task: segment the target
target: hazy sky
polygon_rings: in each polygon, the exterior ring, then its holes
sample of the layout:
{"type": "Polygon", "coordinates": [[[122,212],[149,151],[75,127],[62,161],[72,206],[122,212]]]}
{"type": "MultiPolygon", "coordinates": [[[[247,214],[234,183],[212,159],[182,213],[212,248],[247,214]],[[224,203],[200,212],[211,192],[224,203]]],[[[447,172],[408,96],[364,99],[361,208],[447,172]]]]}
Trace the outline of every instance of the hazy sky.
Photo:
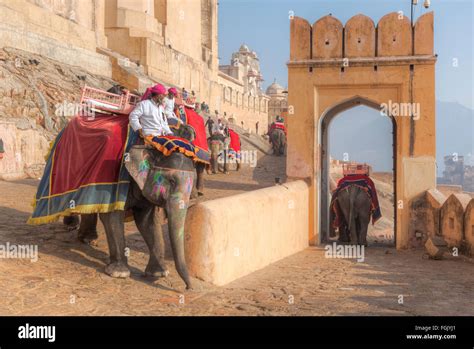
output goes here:
{"type": "Polygon", "coordinates": [[[391,172],[393,167],[392,128],[392,123],[389,117],[381,116],[379,112],[366,106],[357,106],[341,113],[332,120],[329,126],[329,153],[334,159],[353,161],[372,165],[374,171],[391,172]]]}
{"type": "MultiPolygon", "coordinates": [[[[219,50],[220,64],[229,64],[231,53],[237,51],[241,44],[245,43],[259,55],[265,88],[272,83],[275,77],[282,86],[287,86],[287,70],[286,63],[289,57],[289,11],[293,11],[295,15],[302,17],[312,23],[321,17],[330,13],[344,23],[355,14],[362,13],[372,18],[376,24],[383,15],[391,12],[402,11],[410,18],[410,0],[219,0],[219,50]]],[[[435,51],[438,55],[438,61],[436,65],[436,98],[440,100],[460,103],[472,109],[474,96],[473,81],[474,77],[473,36],[473,0],[431,0],[431,8],[435,13],[435,51]],[[454,59],[457,59],[457,67],[453,66],[454,59]]],[[[419,4],[415,7],[415,19],[427,11],[423,6],[423,0],[418,0],[419,4]]]]}

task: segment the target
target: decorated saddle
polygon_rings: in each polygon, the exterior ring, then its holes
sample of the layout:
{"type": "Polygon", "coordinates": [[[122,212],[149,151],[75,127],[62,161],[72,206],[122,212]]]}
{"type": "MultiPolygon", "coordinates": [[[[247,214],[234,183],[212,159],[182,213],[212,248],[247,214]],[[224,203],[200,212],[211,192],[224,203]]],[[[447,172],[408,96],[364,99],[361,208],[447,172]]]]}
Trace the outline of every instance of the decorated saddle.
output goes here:
{"type": "Polygon", "coordinates": [[[128,118],[125,114],[121,116],[97,113],[94,118],[79,116],[74,117],[58,135],[52,145],[46,161],[46,166],[34,199],[34,210],[27,224],[43,224],[56,221],[61,216],[112,211],[124,209],[130,182],[129,174],[123,164],[124,155],[136,141],[138,135],[128,127],[128,118]]]}
{"type": "Polygon", "coordinates": [[[195,134],[195,139],[192,143],[196,156],[194,160],[201,163],[210,164],[210,153],[208,145],[204,120],[200,115],[196,113],[194,109],[187,107],[183,105],[176,105],[175,112],[176,118],[168,118],[168,123],[171,128],[178,129],[182,124],[190,126],[194,130],[195,134]]]}
{"type": "Polygon", "coordinates": [[[284,131],[285,135],[287,134],[287,131],[285,126],[284,123],[278,122],[274,122],[270,127],[269,133],[271,133],[273,130],[278,129],[284,131]]]}
{"type": "Polygon", "coordinates": [[[355,185],[363,189],[371,199],[371,209],[372,224],[375,224],[381,217],[381,212],[378,200],[376,188],[369,176],[365,175],[356,175],[352,174],[345,176],[339,180],[337,186],[332,195],[330,206],[333,228],[339,228],[345,225],[344,219],[337,201],[338,193],[343,190],[355,185]]]}
{"type": "Polygon", "coordinates": [[[191,158],[195,161],[200,161],[196,153],[196,148],[192,143],[185,139],[175,136],[168,135],[170,136],[149,136],[145,137],[145,143],[150,145],[154,147],[161,152],[166,156],[170,156],[173,152],[177,151],[191,158]]]}

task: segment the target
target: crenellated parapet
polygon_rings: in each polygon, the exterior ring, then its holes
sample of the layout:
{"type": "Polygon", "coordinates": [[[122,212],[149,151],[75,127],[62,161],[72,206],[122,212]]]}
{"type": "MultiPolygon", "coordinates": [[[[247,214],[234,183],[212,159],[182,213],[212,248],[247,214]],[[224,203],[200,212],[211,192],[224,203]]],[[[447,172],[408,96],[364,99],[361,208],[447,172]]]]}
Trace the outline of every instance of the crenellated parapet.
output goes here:
{"type": "Polygon", "coordinates": [[[337,18],[330,15],[322,17],[311,25],[307,20],[299,17],[293,17],[290,28],[290,61],[315,60],[345,58],[359,58],[434,55],[434,32],[433,23],[434,19],[433,11],[420,16],[412,28],[409,18],[400,13],[394,12],[386,15],[380,19],[377,25],[367,16],[359,14],[349,19],[344,26],[337,18]]]}

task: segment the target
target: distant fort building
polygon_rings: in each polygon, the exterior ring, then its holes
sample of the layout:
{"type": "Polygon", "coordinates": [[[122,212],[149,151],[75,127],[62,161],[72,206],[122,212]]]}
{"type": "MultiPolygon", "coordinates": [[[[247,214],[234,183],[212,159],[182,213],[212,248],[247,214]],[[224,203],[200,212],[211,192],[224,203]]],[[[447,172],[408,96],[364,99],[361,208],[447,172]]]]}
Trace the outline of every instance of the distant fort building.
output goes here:
{"type": "Polygon", "coordinates": [[[268,104],[271,98],[263,92],[261,84],[264,80],[260,70],[260,62],[256,52],[250,50],[247,45],[242,44],[238,51],[233,53],[231,57],[231,61],[229,65],[220,65],[218,81],[223,91],[223,98],[218,106],[230,116],[232,116],[232,121],[240,125],[243,120],[245,128],[254,131],[256,122],[260,124],[259,133],[264,133],[267,127],[261,127],[268,122],[268,104]]]}
{"type": "Polygon", "coordinates": [[[288,94],[287,90],[280,85],[275,81],[267,88],[266,93],[270,98],[268,114],[268,123],[272,123],[276,118],[276,116],[283,116],[287,114],[288,108],[288,94]]]}

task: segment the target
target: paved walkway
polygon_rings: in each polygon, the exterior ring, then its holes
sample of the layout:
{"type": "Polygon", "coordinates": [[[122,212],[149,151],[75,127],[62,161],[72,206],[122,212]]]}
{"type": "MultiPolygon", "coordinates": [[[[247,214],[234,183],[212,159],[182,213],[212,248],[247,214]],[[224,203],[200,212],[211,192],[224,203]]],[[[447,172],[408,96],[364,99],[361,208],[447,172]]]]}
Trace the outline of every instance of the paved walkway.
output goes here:
{"type": "MultiPolygon", "coordinates": [[[[195,279],[195,291],[185,292],[183,283],[175,271],[172,260],[168,257],[171,274],[168,278],[151,282],[141,276],[148,258],[146,246],[133,223],[127,223],[127,243],[130,248],[131,279],[112,279],[102,272],[107,259],[107,247],[102,227],[98,247],[85,246],[77,241],[74,232],[69,232],[59,223],[34,227],[24,224],[31,211],[30,203],[36,189],[37,180],[23,180],[14,182],[0,182],[0,244],[39,244],[39,258],[37,262],[17,259],[0,259],[0,315],[366,315],[474,315],[474,263],[463,260],[435,261],[422,259],[423,251],[397,251],[391,248],[368,248],[364,263],[349,260],[325,258],[324,249],[312,247],[222,287],[216,287],[195,279]]],[[[207,198],[218,197],[271,185],[274,177],[284,173],[284,158],[269,157],[260,161],[257,169],[244,168],[242,172],[208,177],[207,198]]]]}

